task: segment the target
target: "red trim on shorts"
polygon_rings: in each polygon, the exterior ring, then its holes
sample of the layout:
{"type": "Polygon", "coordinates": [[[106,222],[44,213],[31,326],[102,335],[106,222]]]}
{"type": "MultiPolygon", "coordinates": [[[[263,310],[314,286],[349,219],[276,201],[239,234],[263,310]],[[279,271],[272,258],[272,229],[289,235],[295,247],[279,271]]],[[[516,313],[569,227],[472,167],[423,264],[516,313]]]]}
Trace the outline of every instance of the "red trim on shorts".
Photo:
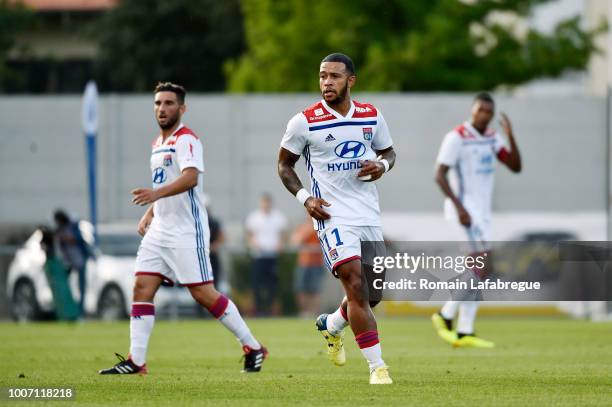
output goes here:
{"type": "Polygon", "coordinates": [[[361,256],[357,255],[344,259],[337,262],[333,265],[332,271],[334,271],[340,266],[344,264],[353,260],[360,259],[361,259],[361,256]]]}
{"type": "MultiPolygon", "coordinates": [[[[484,280],[487,275],[488,275],[488,271],[489,271],[485,264],[485,268],[479,268],[474,265],[474,267],[470,269],[475,275],[484,280]]],[[[475,258],[479,256],[482,256],[486,257],[490,254],[490,250],[485,250],[483,251],[478,251],[471,253],[470,254],[471,257],[475,258]]]]}
{"type": "Polygon", "coordinates": [[[136,276],[141,275],[157,276],[161,278],[163,280],[162,284],[168,286],[173,286],[175,285],[174,281],[171,280],[162,274],[157,272],[148,272],[140,271],[135,273],[136,276]]]}
{"type": "Polygon", "coordinates": [[[209,284],[211,284],[215,281],[213,280],[209,280],[200,282],[194,283],[190,283],[184,284],[180,283],[181,286],[186,287],[192,287],[204,285],[209,284]]]}

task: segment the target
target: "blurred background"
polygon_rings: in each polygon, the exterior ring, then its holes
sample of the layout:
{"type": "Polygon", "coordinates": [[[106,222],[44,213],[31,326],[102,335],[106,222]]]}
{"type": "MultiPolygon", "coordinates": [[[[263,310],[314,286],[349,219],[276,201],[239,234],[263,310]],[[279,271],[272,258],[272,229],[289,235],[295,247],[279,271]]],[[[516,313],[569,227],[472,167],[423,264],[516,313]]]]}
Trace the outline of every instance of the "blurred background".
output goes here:
{"type": "MultiPolygon", "coordinates": [[[[0,0],[0,318],[22,319],[45,318],[75,319],[80,315],[110,319],[125,317],[129,306],[135,252],[139,242],[135,227],[144,209],[131,204],[130,189],[150,185],[149,144],[158,132],[152,109],[152,90],[157,81],[172,81],[186,86],[188,111],[183,121],[202,138],[206,170],[203,186],[213,220],[218,288],[231,295],[247,315],[311,315],[335,307],[342,295],[340,286],[321,266],[319,248],[303,225],[306,214],[277,179],[276,162],[280,140],[290,117],[318,99],[318,68],[321,58],[334,51],[344,52],[355,60],[358,78],[352,97],[375,104],[386,116],[398,155],[396,167],[378,183],[386,238],[397,240],[452,240],[457,237],[442,216],[442,195],[433,181],[434,161],[444,134],[467,118],[475,92],[493,91],[498,111],[509,114],[524,159],[523,172],[517,177],[499,167],[494,198],[493,236],[495,240],[610,240],[610,132],[612,63],[611,2],[604,0],[439,0],[407,1],[342,0],[334,2],[295,0],[148,0],[0,0]],[[252,272],[258,256],[248,250],[257,224],[248,219],[265,205],[279,215],[277,232],[284,245],[278,254],[279,267],[270,287],[255,288],[252,272]],[[97,84],[96,173],[98,247],[87,248],[92,242],[88,165],[92,162],[82,124],[83,92],[89,80],[97,84]],[[73,227],[65,240],[41,245],[47,235],[62,228],[56,210],[62,209],[73,227]],[[87,264],[85,273],[65,258],[68,245],[81,250],[87,264]],[[65,288],[48,259],[57,257],[59,269],[73,268],[65,288]],[[88,282],[84,304],[79,304],[79,276],[88,282]]],[[[483,306],[482,313],[569,314],[605,320],[610,314],[609,303],[505,303],[483,306]]],[[[184,289],[174,287],[159,294],[160,307],[167,316],[201,316],[184,289]]],[[[384,303],[378,312],[392,314],[428,314],[436,304],[384,303]]]]}

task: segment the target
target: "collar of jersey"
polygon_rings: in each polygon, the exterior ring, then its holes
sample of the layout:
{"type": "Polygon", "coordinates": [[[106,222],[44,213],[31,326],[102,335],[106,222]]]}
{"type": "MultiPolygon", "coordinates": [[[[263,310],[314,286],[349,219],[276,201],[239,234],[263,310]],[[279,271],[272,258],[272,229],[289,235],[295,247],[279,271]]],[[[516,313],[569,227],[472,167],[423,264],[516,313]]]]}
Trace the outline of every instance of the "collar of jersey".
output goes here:
{"type": "Polygon", "coordinates": [[[464,124],[464,125],[471,134],[475,136],[479,139],[484,139],[485,137],[475,128],[472,125],[469,121],[465,121],[464,124]]]}
{"type": "MultiPolygon", "coordinates": [[[[158,148],[165,145],[172,137],[174,137],[177,132],[184,127],[185,127],[183,123],[181,122],[174,132],[167,138],[163,142],[158,148]]],[[[162,137],[160,133],[159,137],[162,137]]]]}
{"type": "Polygon", "coordinates": [[[350,102],[351,106],[346,116],[343,116],[335,110],[328,105],[324,99],[321,100],[321,101],[324,107],[333,115],[338,119],[343,120],[349,119],[352,118],[355,108],[355,106],[352,100],[350,102]]]}

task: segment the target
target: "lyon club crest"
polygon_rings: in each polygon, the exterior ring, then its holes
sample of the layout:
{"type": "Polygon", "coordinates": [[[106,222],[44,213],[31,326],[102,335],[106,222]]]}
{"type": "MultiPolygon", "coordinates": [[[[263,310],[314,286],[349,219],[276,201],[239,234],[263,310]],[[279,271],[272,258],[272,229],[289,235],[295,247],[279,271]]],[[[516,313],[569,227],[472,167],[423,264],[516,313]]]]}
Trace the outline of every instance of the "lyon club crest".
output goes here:
{"type": "Polygon", "coordinates": [[[172,164],[172,157],[169,153],[168,155],[165,155],[163,159],[163,165],[166,166],[171,166],[172,164]]]}
{"type": "Polygon", "coordinates": [[[329,255],[332,261],[336,260],[338,258],[338,254],[336,249],[334,248],[329,251],[329,255]]]}
{"type": "Polygon", "coordinates": [[[372,128],[368,127],[366,127],[361,130],[363,130],[363,134],[364,140],[370,141],[371,140],[373,135],[372,128]]]}

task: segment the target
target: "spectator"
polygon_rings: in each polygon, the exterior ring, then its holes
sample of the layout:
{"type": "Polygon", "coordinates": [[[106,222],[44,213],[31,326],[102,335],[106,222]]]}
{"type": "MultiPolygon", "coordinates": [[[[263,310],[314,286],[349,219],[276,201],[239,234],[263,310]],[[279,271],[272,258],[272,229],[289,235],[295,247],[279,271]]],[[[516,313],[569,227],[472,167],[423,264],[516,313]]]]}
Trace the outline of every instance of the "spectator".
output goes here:
{"type": "Polygon", "coordinates": [[[256,315],[266,316],[271,314],[277,298],[279,280],[277,266],[279,254],[283,248],[284,234],[287,226],[287,222],[283,214],[272,207],[272,200],[270,194],[262,194],[260,201],[260,207],[248,215],[246,222],[246,231],[247,243],[253,260],[251,276],[255,300],[256,315]]]}
{"type": "Polygon", "coordinates": [[[213,271],[215,288],[221,293],[228,294],[228,288],[226,280],[224,277],[224,271],[222,265],[220,254],[221,247],[225,241],[225,235],[223,231],[222,225],[219,219],[213,215],[210,205],[210,200],[208,196],[204,195],[204,204],[206,208],[208,216],[208,222],[210,233],[210,246],[209,257],[213,271]]]}
{"type": "Polygon", "coordinates": [[[80,296],[79,301],[79,309],[82,317],[84,314],[84,306],[86,287],[86,263],[91,254],[90,248],[83,238],[77,221],[73,221],[63,210],[57,210],[54,214],[54,218],[56,226],[55,234],[65,266],[71,271],[78,271],[79,292],[80,296]]]}
{"type": "Polygon", "coordinates": [[[45,226],[38,227],[42,233],[41,246],[45,252],[46,258],[44,267],[47,278],[53,297],[56,318],[61,321],[73,321],[78,319],[80,314],[78,305],[75,301],[71,291],[68,279],[68,275],[69,271],[61,260],[56,255],[56,239],[53,231],[45,226]]]}
{"type": "Polygon", "coordinates": [[[306,221],[299,225],[294,231],[291,238],[291,243],[298,247],[297,267],[294,276],[294,288],[300,317],[312,317],[319,314],[319,297],[321,286],[322,278],[324,274],[323,265],[323,261],[320,244],[317,234],[314,229],[312,221],[309,216],[306,221]]]}

